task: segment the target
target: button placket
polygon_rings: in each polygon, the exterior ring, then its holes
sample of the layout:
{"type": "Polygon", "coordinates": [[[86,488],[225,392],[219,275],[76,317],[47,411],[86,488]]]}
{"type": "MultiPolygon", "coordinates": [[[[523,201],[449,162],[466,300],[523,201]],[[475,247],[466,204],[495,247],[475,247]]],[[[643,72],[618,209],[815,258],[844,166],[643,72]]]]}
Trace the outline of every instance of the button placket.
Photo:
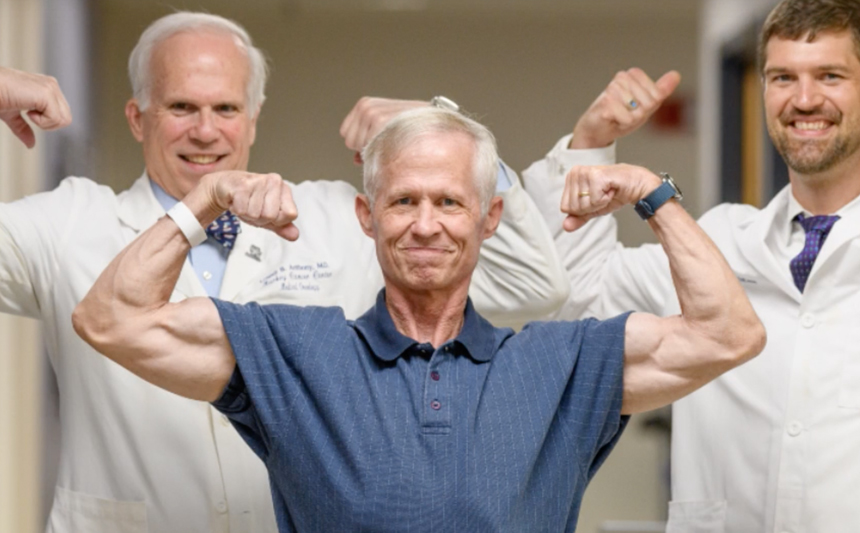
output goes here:
{"type": "Polygon", "coordinates": [[[423,425],[425,429],[442,429],[446,430],[451,427],[450,380],[446,378],[444,370],[453,356],[448,344],[436,350],[430,360],[424,380],[425,385],[424,404],[424,421],[423,425]]]}

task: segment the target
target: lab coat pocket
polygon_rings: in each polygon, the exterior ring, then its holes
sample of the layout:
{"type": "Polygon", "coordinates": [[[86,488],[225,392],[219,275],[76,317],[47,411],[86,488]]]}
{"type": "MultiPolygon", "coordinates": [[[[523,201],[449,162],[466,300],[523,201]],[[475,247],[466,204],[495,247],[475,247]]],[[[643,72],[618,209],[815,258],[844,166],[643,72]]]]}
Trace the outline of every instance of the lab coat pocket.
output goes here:
{"type": "Polygon", "coordinates": [[[843,360],[844,361],[841,376],[841,380],[839,398],[839,406],[845,408],[856,409],[860,409],[860,353],[850,349],[844,351],[843,360]]]}
{"type": "Polygon", "coordinates": [[[69,490],[58,486],[55,492],[55,498],[46,533],[148,533],[146,502],[118,501],[93,496],[69,490]]]}
{"type": "Polygon", "coordinates": [[[725,533],[725,525],[727,502],[719,500],[707,500],[705,501],[673,501],[669,503],[669,514],[666,533],[725,533]]]}

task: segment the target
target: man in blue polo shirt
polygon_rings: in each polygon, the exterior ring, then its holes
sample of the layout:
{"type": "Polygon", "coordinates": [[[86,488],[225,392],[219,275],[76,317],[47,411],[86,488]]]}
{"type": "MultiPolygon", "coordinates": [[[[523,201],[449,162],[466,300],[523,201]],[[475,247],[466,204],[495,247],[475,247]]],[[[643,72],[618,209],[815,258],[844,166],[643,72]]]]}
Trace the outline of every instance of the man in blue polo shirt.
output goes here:
{"type": "Polygon", "coordinates": [[[168,302],[184,258],[204,226],[228,208],[247,222],[271,229],[287,239],[297,239],[296,208],[278,176],[230,172],[209,175],[159,222],[130,245],[109,266],[73,315],[76,330],[96,349],[147,380],[183,396],[211,401],[227,415],[268,467],[280,531],[574,531],[584,488],[617,440],[629,414],[665,405],[755,355],[764,345],[764,331],[738,283],[718,252],[655,174],[632,166],[581,168],[571,171],[562,204],[570,231],[596,216],[640,200],[671,261],[683,315],[665,318],[635,312],[606,321],[533,323],[519,333],[493,327],[475,312],[466,294],[481,242],[493,234],[502,212],[501,199],[494,196],[497,157],[493,137],[484,127],[455,113],[433,108],[409,112],[392,121],[363,151],[365,192],[355,203],[363,231],[373,238],[386,283],[374,307],[356,321],[347,321],[339,308],[243,305],[207,299],[168,302]]]}

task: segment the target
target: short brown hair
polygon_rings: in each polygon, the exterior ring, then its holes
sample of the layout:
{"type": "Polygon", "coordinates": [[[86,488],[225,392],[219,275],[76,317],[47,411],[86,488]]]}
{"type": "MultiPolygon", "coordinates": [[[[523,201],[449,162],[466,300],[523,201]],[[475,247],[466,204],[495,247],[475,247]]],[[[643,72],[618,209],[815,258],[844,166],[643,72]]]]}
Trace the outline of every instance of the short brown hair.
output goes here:
{"type": "Polygon", "coordinates": [[[777,37],[782,39],[797,40],[806,37],[807,42],[812,42],[819,33],[851,31],[856,53],[860,59],[860,0],[782,0],[769,14],[762,29],[758,45],[759,70],[763,73],[766,60],[766,47],[771,38],[777,37]]]}

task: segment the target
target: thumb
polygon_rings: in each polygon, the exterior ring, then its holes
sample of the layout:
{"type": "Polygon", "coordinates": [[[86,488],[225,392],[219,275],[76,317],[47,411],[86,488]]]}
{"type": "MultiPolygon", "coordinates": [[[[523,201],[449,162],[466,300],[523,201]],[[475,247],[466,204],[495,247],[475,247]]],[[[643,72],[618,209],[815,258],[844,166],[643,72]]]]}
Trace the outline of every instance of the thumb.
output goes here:
{"type": "Polygon", "coordinates": [[[19,114],[14,114],[16,115],[2,117],[2,120],[8,125],[11,130],[28,148],[32,148],[35,144],[35,135],[33,130],[23,117],[19,114]]]}
{"type": "Polygon", "coordinates": [[[289,241],[296,241],[299,237],[299,229],[293,224],[291,223],[287,225],[272,229],[276,234],[289,241]]]}
{"type": "Polygon", "coordinates": [[[661,100],[664,100],[672,94],[678,86],[681,80],[680,74],[676,71],[672,70],[663,75],[656,83],[657,88],[659,92],[661,100]]]}
{"type": "Polygon", "coordinates": [[[563,229],[567,232],[572,232],[577,230],[586,224],[589,218],[573,215],[568,215],[563,222],[563,229]]]}

